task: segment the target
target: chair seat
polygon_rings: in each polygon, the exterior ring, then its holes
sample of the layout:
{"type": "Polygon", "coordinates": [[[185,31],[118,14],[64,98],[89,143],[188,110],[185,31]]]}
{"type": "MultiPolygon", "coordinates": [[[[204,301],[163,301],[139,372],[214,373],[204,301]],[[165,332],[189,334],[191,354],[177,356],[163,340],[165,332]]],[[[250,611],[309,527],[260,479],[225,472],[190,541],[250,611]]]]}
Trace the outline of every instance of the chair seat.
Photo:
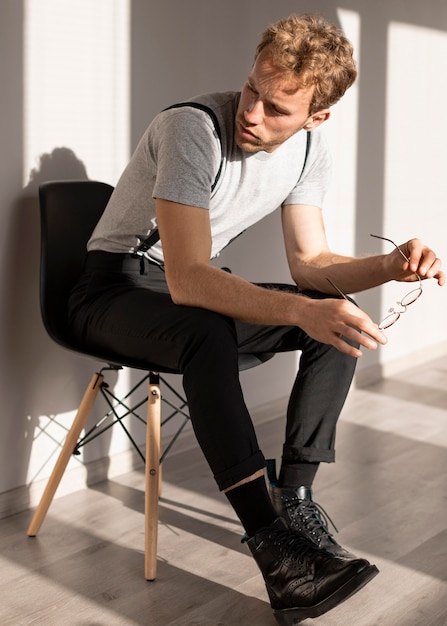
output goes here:
{"type": "Polygon", "coordinates": [[[179,370],[158,365],[154,363],[150,362],[145,359],[129,358],[122,354],[117,355],[114,351],[103,348],[93,348],[89,346],[81,345],[71,338],[67,338],[63,342],[59,337],[56,342],[63,347],[72,351],[78,354],[82,354],[104,363],[119,367],[126,367],[146,371],[153,371],[170,374],[182,374],[179,370]]]}

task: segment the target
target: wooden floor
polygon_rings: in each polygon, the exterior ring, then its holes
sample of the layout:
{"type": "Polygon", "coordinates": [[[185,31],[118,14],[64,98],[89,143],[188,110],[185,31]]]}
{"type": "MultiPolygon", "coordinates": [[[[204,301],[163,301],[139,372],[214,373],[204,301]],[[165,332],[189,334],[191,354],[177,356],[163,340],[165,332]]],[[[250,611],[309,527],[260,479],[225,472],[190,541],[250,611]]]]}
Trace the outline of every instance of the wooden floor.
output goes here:
{"type": "MultiPolygon", "coordinates": [[[[197,446],[187,446],[187,435],[176,452],[165,463],[160,525],[158,579],[151,584],[143,579],[143,470],[138,471],[55,500],[38,537],[32,540],[25,535],[31,512],[19,514],[0,521],[0,626],[38,625],[53,626],[276,626],[261,577],[245,546],[240,543],[241,529],[224,497],[217,492],[197,446]]],[[[337,464],[322,467],[315,483],[315,499],[327,509],[340,531],[338,538],[348,549],[373,561],[381,573],[353,598],[318,619],[301,622],[307,626],[446,626],[447,615],[447,357],[364,389],[352,389],[338,429],[337,464]]],[[[282,420],[269,414],[259,417],[258,436],[266,454],[279,456],[282,420]]]]}

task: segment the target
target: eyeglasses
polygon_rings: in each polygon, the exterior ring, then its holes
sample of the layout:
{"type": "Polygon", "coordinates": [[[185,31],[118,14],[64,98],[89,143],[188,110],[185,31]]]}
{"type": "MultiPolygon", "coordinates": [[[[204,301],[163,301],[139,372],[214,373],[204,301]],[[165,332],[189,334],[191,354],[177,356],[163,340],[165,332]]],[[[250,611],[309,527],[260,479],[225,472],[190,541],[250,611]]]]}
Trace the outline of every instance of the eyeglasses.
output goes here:
{"type": "MultiPolygon", "coordinates": [[[[421,295],[423,290],[421,277],[415,271],[415,274],[419,282],[419,288],[413,289],[404,296],[401,300],[396,303],[402,310],[398,310],[392,306],[388,311],[388,315],[383,318],[379,325],[379,329],[383,330],[393,325],[400,318],[401,314],[405,313],[408,306],[415,302],[421,295]]],[[[390,242],[399,252],[405,260],[409,263],[409,259],[395,242],[390,239],[381,236],[370,234],[370,236],[379,239],[390,242]]]]}
{"type": "MultiPolygon", "coordinates": [[[[415,274],[419,282],[418,288],[413,289],[404,296],[401,300],[396,303],[400,308],[400,310],[392,307],[388,310],[388,314],[384,317],[378,326],[380,330],[385,330],[394,324],[407,309],[409,305],[415,302],[421,295],[423,290],[421,277],[415,272],[415,274]]],[[[372,234],[369,236],[386,241],[387,241],[394,245],[405,260],[409,263],[409,259],[395,242],[390,239],[372,234]]],[[[346,295],[328,278],[326,278],[332,286],[344,299],[348,299],[346,295]]]]}

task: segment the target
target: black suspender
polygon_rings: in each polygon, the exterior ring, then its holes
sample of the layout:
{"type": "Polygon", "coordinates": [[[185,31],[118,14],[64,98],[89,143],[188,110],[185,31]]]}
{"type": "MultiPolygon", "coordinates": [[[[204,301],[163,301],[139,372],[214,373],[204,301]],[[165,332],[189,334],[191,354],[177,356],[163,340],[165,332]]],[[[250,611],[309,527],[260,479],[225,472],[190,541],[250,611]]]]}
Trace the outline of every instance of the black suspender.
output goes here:
{"type": "MultiPolygon", "coordinates": [[[[165,111],[177,108],[186,107],[190,107],[202,110],[208,114],[212,121],[221,146],[221,153],[222,151],[222,135],[217,117],[214,111],[209,107],[200,103],[194,102],[183,102],[174,104],[163,110],[165,111]]],[[[154,245],[159,241],[160,237],[158,229],[156,229],[133,251],[132,256],[136,256],[141,257],[154,245]]],[[[213,191],[217,184],[221,173],[223,161],[223,153],[222,155],[219,168],[214,181],[211,187],[211,191],[213,191]]]]}
{"type": "Polygon", "coordinates": [[[194,102],[185,102],[172,105],[166,109],[163,110],[167,110],[184,107],[190,107],[198,109],[203,111],[207,113],[210,117],[212,121],[221,146],[221,159],[219,168],[214,181],[211,187],[211,191],[214,190],[218,182],[221,172],[223,163],[222,142],[222,137],[220,128],[219,123],[217,117],[215,113],[212,109],[207,106],[200,103],[194,102]]]}

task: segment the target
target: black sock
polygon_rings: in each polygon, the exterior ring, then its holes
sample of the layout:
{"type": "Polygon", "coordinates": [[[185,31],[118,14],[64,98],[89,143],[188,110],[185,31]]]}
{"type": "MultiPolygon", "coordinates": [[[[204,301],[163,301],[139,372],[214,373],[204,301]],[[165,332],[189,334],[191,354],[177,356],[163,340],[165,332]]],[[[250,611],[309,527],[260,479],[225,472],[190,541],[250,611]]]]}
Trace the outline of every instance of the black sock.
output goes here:
{"type": "Polygon", "coordinates": [[[315,463],[306,463],[282,464],[279,479],[279,485],[282,487],[289,487],[296,488],[302,486],[311,487],[319,466],[319,462],[315,463]]]}
{"type": "Polygon", "coordinates": [[[269,496],[264,477],[263,476],[228,491],[225,494],[240,520],[247,534],[251,537],[259,530],[267,526],[271,525],[278,516],[269,496]]]}

